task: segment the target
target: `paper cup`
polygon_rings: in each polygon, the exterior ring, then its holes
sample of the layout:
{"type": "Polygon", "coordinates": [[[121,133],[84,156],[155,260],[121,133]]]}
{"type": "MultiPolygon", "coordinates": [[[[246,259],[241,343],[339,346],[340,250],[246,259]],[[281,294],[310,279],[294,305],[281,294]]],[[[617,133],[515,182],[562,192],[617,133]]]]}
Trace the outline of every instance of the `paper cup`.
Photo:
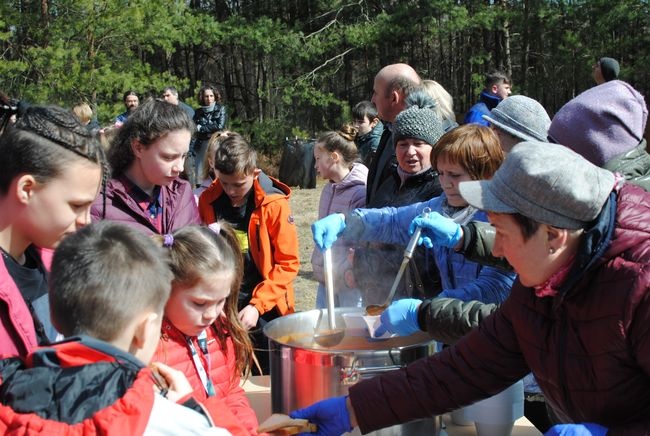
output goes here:
{"type": "Polygon", "coordinates": [[[356,336],[367,337],[368,333],[366,328],[366,324],[363,319],[363,313],[343,313],[342,315],[346,329],[346,336],[356,336]]]}
{"type": "Polygon", "coordinates": [[[380,315],[375,316],[367,315],[363,313],[343,313],[343,317],[346,328],[346,334],[349,336],[362,336],[379,339],[389,338],[396,335],[391,335],[390,333],[386,332],[380,336],[376,336],[375,332],[381,324],[380,315]]]}
{"type": "Polygon", "coordinates": [[[363,319],[366,325],[367,330],[371,338],[380,339],[389,338],[393,336],[388,332],[384,332],[381,336],[377,336],[376,333],[377,329],[381,326],[381,315],[370,316],[372,315],[364,315],[363,319]]]}

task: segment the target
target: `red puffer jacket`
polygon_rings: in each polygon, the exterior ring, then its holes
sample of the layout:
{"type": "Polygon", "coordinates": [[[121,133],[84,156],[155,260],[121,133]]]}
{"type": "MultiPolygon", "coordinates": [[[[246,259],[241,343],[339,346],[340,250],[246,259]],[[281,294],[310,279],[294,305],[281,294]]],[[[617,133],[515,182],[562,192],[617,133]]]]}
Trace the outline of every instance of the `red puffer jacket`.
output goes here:
{"type": "Polygon", "coordinates": [[[37,349],[23,361],[18,358],[0,360],[0,434],[13,436],[42,434],[75,436],[165,434],[181,434],[242,435],[246,432],[235,417],[226,410],[222,400],[213,397],[201,403],[188,396],[182,400],[183,404],[176,404],[154,393],[151,371],[132,355],[109,344],[86,336],[69,338],[65,341],[37,349]]]}
{"type": "Polygon", "coordinates": [[[350,399],[363,432],[416,418],[438,414],[492,395],[519,379],[532,370],[548,402],[562,420],[569,423],[594,422],[609,428],[608,436],[650,434],[650,194],[633,185],[623,185],[615,201],[609,201],[594,226],[586,231],[575,261],[580,271],[572,271],[563,284],[559,296],[538,298],[533,289],[525,288],[517,279],[509,297],[501,307],[455,345],[436,355],[417,361],[401,371],[393,371],[350,387],[350,399]]]}
{"type": "MultiPolygon", "coordinates": [[[[232,340],[229,336],[226,342],[227,348],[225,352],[221,349],[214,329],[219,328],[215,323],[207,332],[208,350],[210,358],[210,366],[209,375],[214,387],[216,397],[223,399],[232,412],[252,435],[257,435],[258,420],[243,390],[240,386],[240,375],[236,374],[234,345],[232,340]]],[[[162,325],[161,339],[152,361],[164,363],[183,372],[194,389],[194,397],[200,401],[205,400],[208,396],[199,376],[184,334],[177,329],[165,318],[162,325]]],[[[208,364],[197,343],[197,337],[192,337],[193,342],[204,368],[208,370],[208,364]]]]}

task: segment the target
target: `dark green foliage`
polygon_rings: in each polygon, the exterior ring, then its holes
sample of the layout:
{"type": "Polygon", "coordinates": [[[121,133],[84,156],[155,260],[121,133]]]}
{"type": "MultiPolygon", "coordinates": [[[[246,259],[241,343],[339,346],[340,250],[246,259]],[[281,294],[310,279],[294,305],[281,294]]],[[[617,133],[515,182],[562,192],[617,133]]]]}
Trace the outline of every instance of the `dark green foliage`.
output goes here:
{"type": "Polygon", "coordinates": [[[11,96],[71,106],[80,101],[88,101],[98,112],[100,121],[105,124],[124,109],[120,98],[125,89],[134,89],[145,95],[158,96],[165,84],[176,85],[185,101],[196,107],[198,87],[207,82],[218,85],[229,109],[230,126],[250,136],[260,151],[276,151],[286,136],[314,136],[348,121],[350,105],[369,98],[374,74],[381,66],[396,62],[409,62],[425,78],[437,79],[455,98],[455,110],[462,114],[475,100],[487,70],[501,69],[512,74],[515,92],[531,96],[542,102],[551,114],[574,95],[593,85],[590,66],[601,56],[613,56],[621,62],[621,76],[645,94],[650,90],[647,65],[650,60],[650,16],[647,0],[522,0],[363,0],[352,2],[333,0],[254,1],[192,0],[80,0],[20,1],[0,1],[0,89],[11,96]]]}

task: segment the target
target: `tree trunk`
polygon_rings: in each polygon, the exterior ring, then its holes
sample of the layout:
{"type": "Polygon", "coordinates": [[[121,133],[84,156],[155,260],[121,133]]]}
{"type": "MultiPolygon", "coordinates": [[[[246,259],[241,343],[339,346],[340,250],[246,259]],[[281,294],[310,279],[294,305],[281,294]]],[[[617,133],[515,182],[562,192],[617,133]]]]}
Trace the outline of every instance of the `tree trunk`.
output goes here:
{"type": "Polygon", "coordinates": [[[510,26],[508,17],[507,12],[507,0],[501,0],[500,3],[503,9],[504,19],[503,25],[504,65],[508,76],[511,77],[513,73],[512,68],[512,61],[510,47],[510,26]]]}
{"type": "Polygon", "coordinates": [[[41,8],[41,15],[42,23],[46,28],[48,24],[49,11],[48,13],[49,8],[48,1],[46,0],[41,0],[41,4],[40,2],[41,8]]]}

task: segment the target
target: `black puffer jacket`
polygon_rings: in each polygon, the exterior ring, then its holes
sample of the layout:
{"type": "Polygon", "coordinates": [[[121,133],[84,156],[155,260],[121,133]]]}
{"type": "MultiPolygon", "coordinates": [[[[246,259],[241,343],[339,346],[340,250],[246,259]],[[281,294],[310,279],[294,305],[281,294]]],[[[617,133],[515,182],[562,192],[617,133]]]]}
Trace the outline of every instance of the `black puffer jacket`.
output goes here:
{"type": "Polygon", "coordinates": [[[447,344],[452,344],[456,342],[475,327],[477,327],[481,321],[489,316],[497,309],[498,305],[494,304],[488,304],[478,301],[464,301],[454,298],[434,298],[423,301],[418,310],[418,323],[421,329],[428,332],[431,337],[435,340],[447,344]]]}
{"type": "Polygon", "coordinates": [[[508,300],[488,318],[455,345],[433,356],[417,361],[401,371],[395,371],[358,383],[349,389],[351,399],[362,433],[410,420],[440,414],[489,396],[512,384],[532,370],[548,403],[563,422],[594,422],[609,428],[608,436],[650,434],[650,218],[650,194],[635,186],[626,183],[616,197],[612,195],[593,227],[585,232],[572,270],[563,284],[558,296],[541,298],[517,281],[508,300]]]}
{"type": "MultiPolygon", "coordinates": [[[[373,243],[365,243],[355,247],[353,270],[357,286],[364,292],[364,303],[374,304],[383,302],[389,292],[403,259],[404,246],[395,244],[373,243]]],[[[371,203],[366,208],[376,208],[388,206],[397,207],[427,200],[440,195],[442,191],[436,170],[431,169],[407,179],[403,186],[396,170],[395,166],[390,177],[382,183],[371,203]]],[[[418,247],[406,269],[396,294],[396,299],[407,297],[423,299],[437,295],[441,290],[440,276],[432,252],[422,247],[418,247]]]]}
{"type": "Polygon", "coordinates": [[[202,107],[198,108],[195,112],[193,120],[197,126],[196,138],[199,140],[208,140],[213,133],[224,129],[227,120],[226,107],[216,102],[213,111],[207,111],[202,107]]]}
{"type": "Polygon", "coordinates": [[[398,206],[411,204],[427,200],[441,195],[443,191],[440,184],[437,173],[434,169],[430,168],[420,174],[414,175],[405,180],[403,186],[397,171],[397,165],[392,165],[391,176],[382,182],[374,197],[370,202],[366,204],[366,208],[376,208],[388,206],[398,206]]]}

